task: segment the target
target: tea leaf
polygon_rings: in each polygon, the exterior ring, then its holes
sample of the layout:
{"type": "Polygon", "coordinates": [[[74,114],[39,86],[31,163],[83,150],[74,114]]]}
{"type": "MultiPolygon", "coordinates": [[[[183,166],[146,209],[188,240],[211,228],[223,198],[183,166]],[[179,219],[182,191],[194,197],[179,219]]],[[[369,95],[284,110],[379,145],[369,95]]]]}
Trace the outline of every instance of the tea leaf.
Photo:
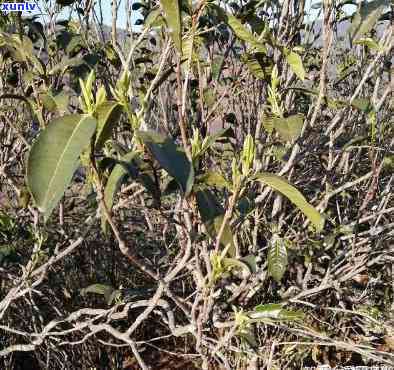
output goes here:
{"type": "MultiPolygon", "coordinates": [[[[196,193],[196,198],[199,211],[200,215],[209,235],[212,239],[216,239],[217,236],[221,228],[224,216],[224,210],[217,199],[213,193],[208,190],[201,190],[196,193]]],[[[225,247],[230,244],[229,252],[230,256],[235,256],[235,250],[233,242],[233,235],[231,231],[230,227],[227,223],[224,228],[220,242],[223,247],[225,247]]]]}
{"type": "Polygon", "coordinates": [[[97,118],[98,121],[97,128],[96,142],[95,145],[96,150],[101,148],[104,144],[111,136],[112,131],[116,126],[119,120],[120,116],[122,112],[122,106],[116,102],[106,101],[98,106],[96,110],[97,118]]]}
{"type": "Polygon", "coordinates": [[[167,138],[162,135],[152,131],[139,131],[137,134],[148,148],[154,157],[165,170],[178,182],[186,196],[190,194],[194,183],[194,170],[192,165],[182,148],[174,144],[174,143],[171,139],[167,138]]]}
{"type": "Polygon", "coordinates": [[[268,270],[270,275],[278,282],[280,282],[286,270],[288,261],[287,254],[287,249],[285,244],[283,240],[277,236],[274,235],[269,248],[268,253],[268,270]]]}
{"type": "Polygon", "coordinates": [[[284,195],[303,212],[306,217],[311,221],[318,231],[321,231],[324,227],[324,219],[320,213],[311,205],[307,202],[303,195],[292,185],[286,180],[282,177],[265,172],[256,175],[256,179],[264,183],[284,195]]]}
{"type": "Polygon", "coordinates": [[[303,127],[304,121],[304,117],[301,113],[284,118],[274,118],[273,123],[274,121],[274,127],[284,141],[292,141],[298,139],[301,133],[303,127]]]}
{"type": "Polygon", "coordinates": [[[267,50],[265,46],[259,41],[257,39],[253,34],[253,33],[248,30],[237,18],[231,15],[227,15],[227,21],[228,25],[232,28],[237,37],[249,44],[258,51],[263,53],[267,53],[267,50]]]}
{"type": "Polygon", "coordinates": [[[350,29],[350,34],[353,42],[357,41],[372,30],[387,6],[389,6],[389,2],[386,0],[377,0],[369,2],[364,1],[359,5],[359,10],[354,17],[350,29]]]}
{"type": "Polygon", "coordinates": [[[303,81],[305,78],[305,70],[300,55],[292,51],[288,53],[285,54],[287,62],[291,68],[293,72],[297,75],[297,77],[303,81]]]}
{"type": "MultiPolygon", "coordinates": [[[[121,158],[117,163],[113,169],[108,179],[104,192],[104,200],[107,207],[109,211],[111,211],[115,194],[118,190],[124,181],[126,177],[130,174],[137,175],[137,169],[131,164],[132,160],[136,157],[138,153],[133,151],[128,153],[121,158]]],[[[102,216],[102,224],[101,222],[103,232],[106,233],[107,231],[107,219],[104,213],[102,216]]]]}
{"type": "Polygon", "coordinates": [[[110,305],[112,302],[120,292],[119,290],[115,290],[113,286],[102,284],[93,284],[83,289],[82,288],[80,292],[82,296],[84,296],[88,293],[93,293],[101,295],[103,295],[108,305],[110,305]]]}
{"type": "Polygon", "coordinates": [[[174,44],[180,53],[182,52],[182,39],[181,32],[182,32],[180,8],[179,5],[179,0],[160,0],[161,4],[165,14],[165,19],[170,30],[174,44]]]}
{"type": "Polygon", "coordinates": [[[201,182],[209,186],[212,186],[220,188],[231,188],[231,186],[229,182],[219,173],[215,171],[209,171],[204,174],[198,177],[199,182],[201,182]]]}
{"type": "Polygon", "coordinates": [[[302,320],[304,317],[304,312],[297,310],[296,311],[283,309],[281,304],[275,304],[269,303],[271,304],[262,304],[255,307],[254,311],[248,313],[248,316],[253,319],[261,319],[282,320],[293,321],[298,320],[302,320]]]}
{"type": "Polygon", "coordinates": [[[39,209],[44,215],[45,222],[47,220],[61,198],[70,182],[74,173],[78,166],[78,159],[83,150],[88,146],[93,135],[96,129],[96,121],[92,116],[74,114],[61,117],[52,121],[48,125],[40,134],[32,146],[28,157],[27,174],[27,182],[29,189],[36,204],[39,209]]]}

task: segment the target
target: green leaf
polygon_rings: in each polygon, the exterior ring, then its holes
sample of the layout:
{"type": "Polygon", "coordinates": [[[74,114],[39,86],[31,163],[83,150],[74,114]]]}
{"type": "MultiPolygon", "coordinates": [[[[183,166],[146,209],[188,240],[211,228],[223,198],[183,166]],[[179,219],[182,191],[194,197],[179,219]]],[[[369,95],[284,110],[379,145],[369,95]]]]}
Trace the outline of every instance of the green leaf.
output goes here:
{"type": "Polygon", "coordinates": [[[267,50],[261,41],[254,36],[252,32],[247,29],[242,23],[241,21],[234,16],[226,12],[224,9],[217,5],[211,4],[212,8],[216,10],[218,15],[221,20],[227,24],[233,31],[238,38],[244,41],[254,48],[256,52],[257,51],[266,54],[267,50]]]}
{"type": "Polygon", "coordinates": [[[373,105],[369,99],[363,98],[357,98],[352,101],[351,106],[362,111],[363,112],[367,114],[371,112],[374,108],[373,105]]]}
{"type": "MultiPolygon", "coordinates": [[[[117,192],[127,176],[130,174],[136,175],[137,170],[131,163],[133,159],[137,156],[137,152],[132,151],[123,156],[120,161],[117,162],[110,175],[106,184],[104,192],[104,200],[107,207],[110,212],[113,205],[113,200],[116,192],[117,192]]],[[[108,232],[107,231],[107,220],[105,215],[103,212],[102,217],[102,228],[104,233],[108,232]]]]}
{"type": "Polygon", "coordinates": [[[219,130],[213,134],[206,137],[203,141],[203,149],[204,151],[210,148],[220,139],[227,139],[233,137],[234,139],[234,131],[230,128],[225,128],[219,130]]]}
{"type": "Polygon", "coordinates": [[[254,318],[267,318],[278,319],[283,308],[283,304],[275,304],[271,303],[269,304],[261,304],[257,306],[254,308],[254,312],[249,313],[248,316],[254,318]]]}
{"type": "Polygon", "coordinates": [[[190,193],[194,183],[194,170],[183,149],[175,144],[171,139],[152,131],[144,131],[146,132],[139,131],[137,134],[148,148],[154,157],[159,163],[178,183],[187,197],[190,193]]]}
{"type": "Polygon", "coordinates": [[[377,114],[375,111],[371,111],[367,116],[367,120],[370,125],[371,141],[374,145],[376,141],[377,129],[377,114]]]}
{"type": "Polygon", "coordinates": [[[254,201],[247,196],[244,196],[240,198],[237,203],[237,210],[239,211],[243,218],[245,218],[255,209],[255,205],[254,201]]]}
{"type": "Polygon", "coordinates": [[[280,314],[280,320],[293,321],[297,321],[304,320],[305,316],[305,315],[302,311],[298,310],[295,311],[291,310],[282,310],[280,314]]]}
{"type": "Polygon", "coordinates": [[[281,144],[276,144],[278,145],[272,145],[271,148],[271,152],[275,158],[275,159],[284,163],[286,163],[286,161],[285,156],[288,151],[285,145],[281,144]]]}
{"type": "Polygon", "coordinates": [[[327,97],[325,97],[326,102],[330,108],[335,109],[340,109],[348,106],[359,110],[367,114],[374,110],[374,107],[370,100],[366,98],[357,98],[352,101],[353,102],[338,99],[334,99],[327,97]]]}
{"type": "Polygon", "coordinates": [[[66,53],[69,54],[73,52],[77,47],[80,47],[84,45],[84,40],[81,35],[73,35],[71,39],[66,48],[66,53]]]}
{"type": "Polygon", "coordinates": [[[269,64],[265,61],[263,53],[256,53],[252,54],[248,53],[246,53],[241,56],[242,63],[243,61],[247,66],[251,74],[255,77],[259,79],[264,79],[268,77],[271,73],[272,71],[272,65],[269,64]]]}
{"type": "Polygon", "coordinates": [[[305,78],[305,70],[300,55],[292,51],[289,53],[285,53],[286,59],[293,72],[296,74],[299,79],[303,81],[305,78]]]}
{"type": "Polygon", "coordinates": [[[73,175],[79,164],[78,159],[83,150],[88,146],[96,128],[96,121],[92,116],[74,114],[76,115],[69,115],[53,120],[40,134],[32,146],[29,154],[27,168],[27,182],[29,189],[36,204],[39,209],[44,215],[45,222],[47,220],[55,207],[60,200],[71,180],[73,175]]]}
{"type": "MultiPolygon", "coordinates": [[[[352,103],[348,101],[340,99],[334,99],[327,96],[324,97],[325,102],[330,108],[335,109],[341,109],[348,106],[361,110],[365,113],[369,113],[373,109],[373,105],[369,99],[365,98],[358,98],[354,99],[352,103]]],[[[301,88],[291,88],[291,90],[295,90],[310,96],[318,96],[318,91],[301,88]]]]}
{"type": "Polygon", "coordinates": [[[192,65],[196,63],[199,59],[198,52],[198,48],[201,43],[201,39],[195,35],[194,30],[190,30],[190,34],[187,35],[186,39],[183,40],[182,45],[182,53],[184,60],[185,58],[184,69],[184,73],[186,74],[190,72],[190,69],[192,65]]]}
{"type": "Polygon", "coordinates": [[[274,127],[284,141],[292,141],[298,139],[301,133],[303,127],[304,121],[304,117],[301,113],[284,118],[274,118],[274,127]]]}
{"type": "Polygon", "coordinates": [[[206,104],[207,108],[212,109],[213,106],[216,102],[215,95],[212,89],[206,88],[205,88],[203,92],[203,96],[205,104],[206,104]]]}
{"type": "Polygon", "coordinates": [[[286,320],[291,321],[300,320],[304,319],[304,313],[298,310],[296,311],[283,309],[283,304],[274,304],[262,304],[255,307],[254,310],[248,313],[248,316],[253,319],[261,319],[286,320]]]}
{"type": "Polygon", "coordinates": [[[288,261],[287,254],[287,249],[284,240],[280,238],[276,235],[274,235],[270,243],[270,246],[268,252],[268,271],[271,276],[279,283],[281,280],[286,270],[288,261]]]}
{"type": "Polygon", "coordinates": [[[115,290],[113,286],[102,284],[93,284],[83,289],[82,288],[80,292],[82,296],[84,296],[88,293],[93,293],[101,295],[103,295],[109,306],[117,295],[121,292],[119,290],[115,290]]]}
{"type": "Polygon", "coordinates": [[[258,268],[257,266],[256,257],[255,255],[248,255],[239,259],[241,260],[241,261],[248,265],[249,268],[252,273],[256,273],[258,268]]]}
{"type": "Polygon", "coordinates": [[[248,275],[249,275],[253,272],[250,268],[248,264],[240,259],[232,258],[224,258],[223,261],[223,266],[226,268],[237,268],[242,270],[248,275]]]}
{"type": "Polygon", "coordinates": [[[198,177],[198,182],[204,183],[204,184],[208,186],[212,186],[220,188],[226,188],[230,189],[231,188],[231,184],[218,172],[214,171],[209,171],[204,174],[198,177]]]}
{"type": "Polygon", "coordinates": [[[60,72],[60,73],[64,73],[68,68],[73,67],[79,66],[85,63],[85,61],[80,57],[76,57],[72,58],[64,57],[61,62],[51,69],[48,73],[50,75],[60,72]]]}
{"type": "Polygon", "coordinates": [[[44,75],[45,73],[43,64],[40,59],[38,59],[34,53],[34,49],[32,41],[26,36],[22,36],[22,40],[18,34],[8,34],[4,32],[0,34],[0,47],[6,46],[5,47],[15,60],[22,62],[30,61],[40,75],[44,75]]]}
{"type": "Polygon", "coordinates": [[[282,140],[286,142],[296,140],[300,135],[303,127],[304,119],[304,115],[300,114],[293,115],[286,118],[280,117],[276,117],[263,114],[262,117],[262,123],[267,132],[271,134],[274,128],[278,133],[282,140]]]}
{"type": "Polygon", "coordinates": [[[281,177],[270,173],[265,172],[256,175],[256,179],[264,183],[285,196],[302,211],[307,218],[311,221],[318,231],[321,231],[324,227],[324,219],[320,213],[311,205],[307,202],[303,195],[292,185],[288,181],[281,177]]]}
{"type": "Polygon", "coordinates": [[[253,34],[253,33],[248,30],[237,18],[231,15],[227,15],[227,21],[228,25],[232,28],[237,37],[249,44],[258,51],[263,53],[266,54],[267,50],[265,46],[259,41],[257,39],[253,34]]]}
{"type": "Polygon", "coordinates": [[[247,64],[247,65],[249,69],[253,76],[259,79],[263,79],[265,78],[265,74],[263,69],[259,63],[256,58],[251,57],[247,57],[242,60],[247,64]]]}
{"type": "Polygon", "coordinates": [[[243,149],[241,153],[241,157],[242,173],[246,175],[247,174],[248,174],[253,164],[255,157],[255,150],[256,150],[254,141],[253,137],[249,134],[248,134],[245,139],[243,145],[243,149]]]}
{"type": "Polygon", "coordinates": [[[181,54],[182,50],[182,33],[181,16],[180,11],[179,0],[160,0],[163,9],[165,14],[165,19],[170,30],[171,35],[174,43],[176,47],[181,54]]]}
{"type": "Polygon", "coordinates": [[[59,93],[55,95],[52,91],[48,91],[47,93],[39,95],[42,100],[44,106],[47,110],[51,112],[55,112],[57,111],[60,113],[65,114],[69,114],[68,106],[69,102],[69,97],[64,91],[59,93]]]}
{"type": "Polygon", "coordinates": [[[243,25],[241,21],[232,15],[227,13],[221,8],[218,6],[213,6],[217,11],[219,15],[231,28],[235,34],[238,38],[244,41],[251,46],[257,51],[262,53],[267,54],[267,48],[254,36],[252,32],[251,32],[243,25]]]}
{"type": "MultiPolygon", "coordinates": [[[[221,228],[225,213],[223,208],[213,193],[208,190],[201,190],[196,193],[196,198],[199,211],[200,215],[210,237],[215,241],[221,228]]],[[[235,256],[235,248],[233,242],[233,235],[230,228],[228,224],[226,224],[220,242],[223,248],[230,244],[229,252],[230,256],[235,256]]]]}
{"type": "Polygon", "coordinates": [[[106,101],[98,106],[96,110],[97,120],[98,121],[95,148],[97,150],[101,148],[104,144],[111,136],[112,131],[116,126],[118,122],[122,112],[122,106],[116,102],[106,101]]]}
{"type": "Polygon", "coordinates": [[[249,327],[245,328],[236,335],[241,338],[243,340],[252,348],[257,351],[259,347],[259,345],[256,339],[255,333],[254,332],[253,327],[249,327]]]}
{"type": "Polygon", "coordinates": [[[4,262],[19,262],[19,257],[16,250],[15,246],[11,245],[0,245],[0,265],[1,267],[4,262]]]}
{"type": "Polygon", "coordinates": [[[189,72],[190,70],[191,63],[193,58],[194,38],[195,37],[194,33],[190,33],[183,42],[182,45],[182,55],[186,60],[186,64],[185,71],[189,72]]]}
{"type": "Polygon", "coordinates": [[[359,9],[354,17],[350,29],[350,35],[353,42],[357,41],[372,30],[382,14],[383,14],[385,8],[389,6],[389,1],[385,0],[377,0],[369,2],[364,1],[359,5],[359,9]]]}
{"type": "Polygon", "coordinates": [[[370,38],[359,38],[358,40],[353,43],[366,46],[373,50],[380,50],[381,48],[377,42],[374,39],[370,38]]]}
{"type": "MultiPolygon", "coordinates": [[[[211,71],[213,80],[218,81],[220,76],[221,69],[219,68],[221,67],[224,60],[224,56],[222,55],[220,56],[218,56],[214,57],[214,58],[211,65],[211,71]]],[[[210,92],[212,92],[212,90],[207,90],[210,92]]]]}
{"type": "Polygon", "coordinates": [[[81,293],[82,296],[84,296],[88,293],[93,293],[103,295],[107,293],[108,292],[112,292],[114,288],[111,286],[103,284],[92,284],[85,288],[81,289],[80,293],[81,293]]]}
{"type": "Polygon", "coordinates": [[[268,115],[263,112],[261,115],[261,118],[262,124],[266,131],[270,134],[272,134],[275,125],[274,121],[274,117],[268,115]]]}
{"type": "Polygon", "coordinates": [[[155,8],[154,8],[148,15],[145,20],[144,27],[145,25],[145,28],[155,27],[159,27],[166,24],[165,23],[163,18],[161,15],[161,10],[159,7],[155,8]]]}
{"type": "Polygon", "coordinates": [[[122,295],[122,291],[118,289],[117,290],[113,290],[113,291],[109,296],[108,294],[106,295],[105,296],[106,301],[109,306],[113,304],[111,303],[116,299],[120,298],[122,295]]]}
{"type": "Polygon", "coordinates": [[[388,155],[383,158],[383,169],[389,171],[394,171],[394,155],[388,155]]]}

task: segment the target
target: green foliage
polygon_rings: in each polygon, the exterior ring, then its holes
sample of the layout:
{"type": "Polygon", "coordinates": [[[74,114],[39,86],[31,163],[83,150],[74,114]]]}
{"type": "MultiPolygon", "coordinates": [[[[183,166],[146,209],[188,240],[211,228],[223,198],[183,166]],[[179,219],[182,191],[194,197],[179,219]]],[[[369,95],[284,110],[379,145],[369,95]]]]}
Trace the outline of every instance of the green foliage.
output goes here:
{"type": "Polygon", "coordinates": [[[2,239],[7,239],[11,233],[15,230],[15,221],[10,217],[6,214],[2,212],[0,212],[0,235],[2,239]]]}
{"type": "Polygon", "coordinates": [[[191,147],[193,163],[197,166],[198,159],[208,152],[208,150],[212,148],[217,141],[222,138],[226,138],[231,136],[230,131],[232,130],[226,129],[222,129],[215,133],[211,135],[207,135],[206,137],[202,139],[199,130],[193,128],[193,136],[191,140],[191,147]]]}
{"type": "MultiPolygon", "coordinates": [[[[116,164],[111,173],[106,184],[104,192],[104,198],[105,204],[109,211],[111,211],[115,194],[119,189],[126,177],[131,176],[135,178],[137,175],[137,170],[132,163],[133,159],[139,154],[134,151],[132,151],[123,156],[119,161],[116,161],[116,164]]],[[[104,212],[102,212],[102,228],[104,232],[107,232],[107,221],[106,216],[104,212]]]]}
{"type": "Polygon", "coordinates": [[[360,3],[358,11],[352,20],[352,24],[350,30],[350,35],[353,41],[353,42],[358,41],[366,34],[370,32],[374,27],[388,5],[389,7],[389,1],[385,0],[375,0],[370,2],[364,1],[360,3]]]}
{"type": "Polygon", "coordinates": [[[70,58],[68,57],[64,57],[61,62],[48,71],[48,75],[55,75],[59,73],[59,72],[62,74],[66,72],[66,70],[70,69],[73,67],[77,67],[82,65],[86,63],[85,62],[83,58],[78,56],[79,57],[74,57],[70,58]]]}
{"type": "Polygon", "coordinates": [[[68,114],[70,113],[68,109],[69,101],[69,96],[64,92],[54,93],[51,91],[46,92],[48,93],[44,93],[40,95],[42,101],[44,106],[48,111],[53,112],[57,112],[61,114],[68,114]]]}
{"type": "Polygon", "coordinates": [[[296,205],[313,224],[319,232],[324,229],[324,219],[322,215],[312,206],[308,203],[302,194],[293,186],[289,182],[283,178],[269,173],[261,173],[256,175],[255,174],[255,179],[264,183],[288,198],[292,203],[296,205]]]}
{"type": "Polygon", "coordinates": [[[221,69],[221,67],[224,61],[224,57],[222,56],[218,56],[217,58],[216,56],[212,62],[211,70],[212,72],[212,78],[217,81],[218,80],[219,80],[221,69]]]}
{"type": "Polygon", "coordinates": [[[11,245],[0,245],[0,266],[3,266],[4,263],[9,262],[18,262],[19,260],[15,246],[11,245]]]}
{"type": "MultiPolygon", "coordinates": [[[[208,233],[214,241],[218,235],[223,223],[224,217],[224,210],[218,200],[212,192],[208,190],[201,190],[196,193],[196,197],[198,209],[202,220],[208,233]]],[[[234,255],[235,251],[233,241],[233,236],[230,228],[227,222],[221,237],[220,242],[223,247],[230,246],[229,251],[230,255],[234,255]]]]}
{"type": "Polygon", "coordinates": [[[246,53],[241,56],[241,60],[247,65],[250,71],[255,78],[262,79],[268,79],[272,72],[272,64],[270,64],[269,59],[265,57],[265,53],[246,53]]]}
{"type": "Polygon", "coordinates": [[[99,104],[96,109],[97,125],[97,130],[95,146],[96,150],[100,149],[104,145],[105,141],[111,137],[112,132],[115,128],[118,123],[120,116],[123,111],[122,107],[119,103],[110,101],[105,101],[99,104]]]}
{"type": "Polygon", "coordinates": [[[367,46],[369,48],[372,50],[377,51],[381,51],[382,49],[380,46],[373,38],[368,37],[366,38],[358,38],[357,41],[354,42],[354,44],[367,46]]]}
{"type": "Polygon", "coordinates": [[[194,169],[182,148],[174,144],[172,140],[152,131],[139,131],[138,135],[161,166],[177,181],[185,195],[186,196],[190,194],[194,183],[194,169]]]}
{"type": "Polygon", "coordinates": [[[278,74],[278,70],[277,65],[275,65],[272,70],[271,77],[271,84],[268,88],[268,95],[267,99],[270,105],[271,113],[276,116],[281,117],[283,117],[283,107],[281,101],[281,96],[278,90],[278,88],[280,81],[278,74]]]}
{"type": "Polygon", "coordinates": [[[264,321],[264,319],[276,320],[285,321],[292,321],[303,320],[305,316],[303,312],[299,311],[287,310],[283,308],[283,304],[274,304],[261,304],[255,307],[254,311],[247,313],[250,318],[261,320],[264,321]]]}
{"type": "Polygon", "coordinates": [[[162,16],[161,15],[161,9],[159,8],[155,8],[157,9],[153,9],[147,16],[144,23],[145,27],[145,28],[158,27],[159,27],[166,24],[162,16]]]}
{"type": "Polygon", "coordinates": [[[33,44],[29,38],[25,36],[20,37],[19,35],[0,32],[0,48],[9,53],[10,53],[13,59],[19,62],[23,62],[28,63],[33,67],[33,71],[38,74],[43,75],[45,74],[44,66],[42,62],[34,53],[34,48],[33,44]]]}
{"type": "Polygon", "coordinates": [[[352,101],[351,106],[362,111],[363,112],[368,114],[369,113],[374,109],[373,105],[369,99],[363,98],[357,98],[352,101]]]}
{"type": "Polygon", "coordinates": [[[165,18],[174,43],[179,53],[182,53],[182,28],[180,8],[179,4],[179,0],[160,0],[160,2],[165,14],[165,18]]]}
{"type": "Polygon", "coordinates": [[[227,15],[226,20],[228,24],[232,29],[238,38],[244,41],[250,45],[254,50],[255,51],[263,53],[267,53],[267,50],[263,43],[261,42],[248,30],[246,28],[237,18],[231,15],[227,15]]]}
{"type": "Polygon", "coordinates": [[[266,115],[262,117],[263,125],[268,132],[271,134],[274,128],[279,134],[282,140],[286,142],[289,142],[297,140],[301,133],[303,126],[303,122],[304,116],[301,114],[296,114],[286,118],[278,117],[270,117],[266,115]]]}
{"type": "Polygon", "coordinates": [[[249,174],[253,166],[254,161],[255,157],[256,149],[253,138],[250,134],[248,134],[244,141],[243,150],[241,154],[242,175],[246,176],[249,174]]]}
{"type": "Polygon", "coordinates": [[[239,259],[231,258],[226,258],[225,256],[230,248],[230,244],[220,253],[212,253],[210,257],[213,272],[212,275],[212,283],[216,283],[219,280],[228,277],[232,270],[239,270],[248,276],[252,273],[252,271],[248,264],[243,261],[239,259]]]}
{"type": "Polygon", "coordinates": [[[210,187],[225,188],[229,189],[231,188],[231,184],[225,179],[223,175],[216,171],[208,171],[203,174],[197,177],[196,181],[197,180],[199,184],[204,184],[210,187]]]}
{"type": "Polygon", "coordinates": [[[266,54],[268,50],[264,44],[264,32],[261,33],[260,37],[255,37],[253,33],[248,29],[246,24],[243,24],[243,22],[235,16],[227,12],[222,8],[212,3],[211,6],[217,13],[220,20],[228,25],[239,39],[245,42],[252,47],[254,52],[260,52],[266,54]]]}
{"type": "MultiPolygon", "coordinates": [[[[298,294],[291,285],[301,277],[306,288],[301,295],[312,305],[303,307],[308,313],[316,307],[333,308],[339,295],[351,292],[353,282],[375,284],[386,272],[383,259],[354,276],[339,273],[353,246],[372,241],[378,255],[386,247],[391,230],[384,225],[391,215],[388,194],[393,163],[390,147],[393,104],[389,88],[391,72],[389,40],[376,24],[388,18],[387,1],[363,1],[352,18],[340,11],[353,0],[323,6],[332,13],[328,27],[340,32],[340,23],[351,18],[350,40],[336,38],[330,51],[324,94],[319,93],[322,59],[320,20],[312,25],[302,2],[292,2],[287,8],[279,1],[151,0],[129,1],[127,5],[141,17],[130,33],[101,27],[99,17],[89,15],[94,2],[56,1],[50,29],[37,18],[11,14],[0,19],[0,100],[0,205],[8,211],[0,213],[0,291],[8,299],[7,289],[19,289],[16,298],[27,306],[0,302],[2,314],[18,330],[5,335],[5,352],[33,342],[32,337],[44,339],[34,354],[43,363],[54,358],[50,344],[62,335],[60,352],[84,336],[83,346],[74,345],[69,357],[82,360],[69,366],[88,368],[96,366],[90,347],[97,351],[94,328],[83,323],[104,323],[105,337],[111,337],[112,328],[124,332],[128,314],[132,317],[149,308],[129,329],[138,342],[151,340],[150,335],[202,335],[197,351],[194,342],[185,340],[185,352],[204,353],[212,366],[246,368],[257,353],[266,366],[261,344],[280,342],[281,349],[272,353],[267,362],[273,368],[300,368],[306,358],[316,360],[321,346],[296,345],[268,327],[293,328],[298,343],[306,343],[319,332],[320,343],[330,344],[335,335],[336,350],[355,348],[365,357],[383,353],[366,347],[356,332],[351,344],[335,330],[337,318],[347,326],[347,309],[323,317],[315,331],[316,317],[286,307],[298,294]],[[36,206],[46,222],[64,194],[58,220],[43,225],[32,206],[36,206]],[[33,292],[42,292],[34,311],[41,320],[38,326],[30,320],[33,292]],[[79,290],[82,281],[112,282],[89,285],[80,291],[89,313],[81,309],[81,296],[67,293],[79,290]],[[70,3],[71,19],[55,21],[57,12],[70,3]],[[49,305],[53,298],[64,304],[60,320],[49,305]],[[16,333],[30,332],[37,327],[39,331],[29,338],[15,339],[16,333]],[[152,313],[165,331],[159,334],[152,324],[152,313]],[[193,318],[181,305],[192,306],[193,318]],[[314,284],[328,294],[315,294],[314,284]],[[104,298],[113,308],[103,311],[104,298]],[[328,285],[318,285],[324,275],[328,285]],[[305,197],[319,205],[319,212],[305,197]],[[62,328],[65,319],[72,330],[62,328]],[[60,301],[62,287],[66,301],[60,301]],[[49,332],[39,330],[53,326],[49,332]]],[[[391,305],[391,284],[382,284],[382,302],[374,302],[366,288],[365,302],[382,310],[391,305]]],[[[116,367],[119,358],[107,362],[100,356],[102,368],[116,367]]],[[[360,329],[368,332],[368,326],[361,322],[360,329]]],[[[142,356],[150,368],[150,358],[142,356]]]]}
{"type": "Polygon", "coordinates": [[[287,250],[286,246],[285,241],[278,236],[279,235],[274,234],[270,242],[270,245],[268,251],[268,271],[271,276],[278,282],[280,282],[286,270],[288,262],[287,250]]]}
{"type": "Polygon", "coordinates": [[[305,78],[305,74],[306,74],[300,55],[293,51],[291,51],[285,54],[287,62],[293,71],[297,76],[302,82],[305,78]]]}
{"type": "Polygon", "coordinates": [[[239,269],[244,272],[247,274],[245,275],[249,275],[253,272],[247,263],[240,259],[230,258],[224,258],[223,261],[223,265],[228,269],[239,269]]]}
{"type": "Polygon", "coordinates": [[[96,120],[89,116],[75,114],[61,117],[49,123],[47,128],[42,131],[30,150],[27,168],[27,183],[35,203],[39,209],[44,215],[45,220],[47,220],[63,195],[72,178],[73,175],[78,166],[78,158],[84,149],[88,146],[93,135],[96,129],[96,120]]]}
{"type": "Polygon", "coordinates": [[[88,293],[92,293],[96,294],[103,295],[108,305],[111,305],[115,299],[116,299],[121,295],[120,290],[117,290],[110,285],[100,284],[93,284],[85,288],[81,289],[80,293],[83,297],[84,296],[88,293]]]}
{"type": "MultiPolygon", "coordinates": [[[[80,104],[82,109],[85,113],[93,115],[94,114],[97,103],[94,98],[93,91],[93,84],[95,80],[95,74],[94,70],[92,70],[86,80],[86,82],[79,78],[79,81],[82,93],[82,96],[79,97],[80,104]]],[[[102,101],[97,102],[102,104],[102,101]]]]}

